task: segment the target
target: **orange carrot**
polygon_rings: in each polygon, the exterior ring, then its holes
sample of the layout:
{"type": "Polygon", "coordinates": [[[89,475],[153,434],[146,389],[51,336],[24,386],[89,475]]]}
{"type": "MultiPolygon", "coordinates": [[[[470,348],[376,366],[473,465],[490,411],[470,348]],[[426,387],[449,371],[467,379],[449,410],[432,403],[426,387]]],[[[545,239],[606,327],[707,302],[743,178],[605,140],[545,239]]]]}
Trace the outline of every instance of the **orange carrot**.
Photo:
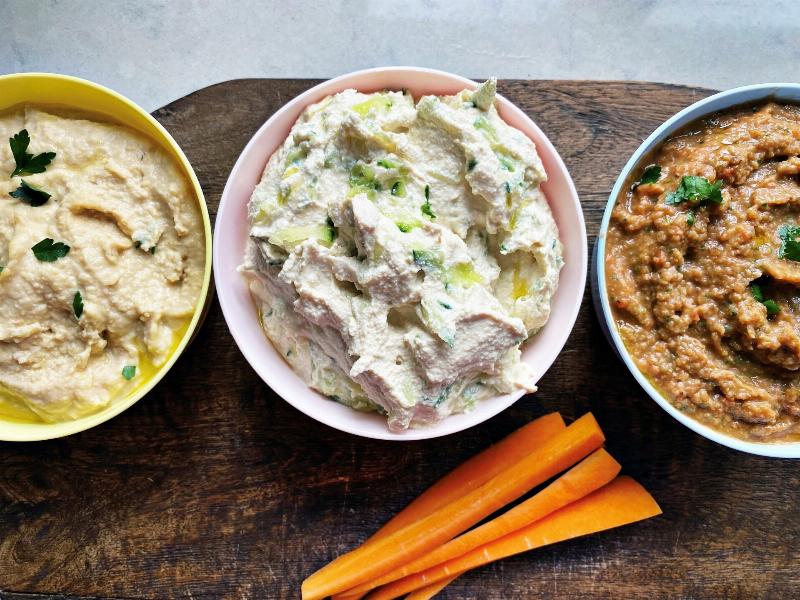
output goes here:
{"type": "Polygon", "coordinates": [[[476,549],[462,556],[394,582],[377,590],[368,600],[386,600],[397,597],[475,568],[509,556],[569,539],[624,525],[660,514],[661,510],[653,498],[636,482],[628,477],[622,476],[595,492],[526,527],[476,549]]]}
{"type": "Polygon", "coordinates": [[[601,448],[535,495],[502,515],[446,543],[412,562],[402,566],[381,577],[367,582],[347,593],[354,596],[362,594],[379,586],[461,556],[474,549],[485,545],[510,533],[527,526],[572,503],[612,481],[619,473],[621,466],[613,457],[601,448]]]}
{"type": "Polygon", "coordinates": [[[461,574],[457,574],[444,579],[419,589],[413,592],[406,597],[406,600],[429,600],[453,581],[461,574]]]}
{"type": "Polygon", "coordinates": [[[418,557],[449,540],[534,487],[574,464],[602,445],[604,437],[594,417],[588,413],[507,469],[498,474],[479,487],[428,515],[387,536],[368,543],[338,558],[309,577],[302,584],[302,600],[317,600],[358,586],[418,557]]]}
{"type": "Polygon", "coordinates": [[[567,428],[560,413],[550,413],[539,418],[518,429],[497,443],[471,458],[445,476],[425,491],[372,535],[367,542],[382,538],[410,524],[444,506],[483,484],[494,476],[516,463],[545,441],[567,428]]]}
{"type": "MultiPolygon", "coordinates": [[[[539,418],[518,429],[487,449],[474,456],[456,468],[425,491],[364,542],[364,544],[380,539],[428,515],[478,487],[499,473],[516,463],[546,440],[565,429],[566,425],[559,413],[550,413],[539,418]]],[[[363,596],[354,590],[335,595],[333,600],[357,600],[363,596]]]]}

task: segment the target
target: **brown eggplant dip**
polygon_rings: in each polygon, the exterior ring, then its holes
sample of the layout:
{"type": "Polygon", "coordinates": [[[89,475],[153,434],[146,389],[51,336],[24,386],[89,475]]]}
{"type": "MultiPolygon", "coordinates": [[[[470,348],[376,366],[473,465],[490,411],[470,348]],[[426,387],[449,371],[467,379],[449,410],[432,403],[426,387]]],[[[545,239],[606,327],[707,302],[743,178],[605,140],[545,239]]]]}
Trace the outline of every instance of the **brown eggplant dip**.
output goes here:
{"type": "Polygon", "coordinates": [[[781,442],[800,440],[800,107],[768,103],[726,112],[695,124],[668,141],[636,171],[614,209],[607,239],[606,268],[609,298],[622,339],[638,367],[675,406],[700,421],[723,432],[752,441],[781,442]]]}

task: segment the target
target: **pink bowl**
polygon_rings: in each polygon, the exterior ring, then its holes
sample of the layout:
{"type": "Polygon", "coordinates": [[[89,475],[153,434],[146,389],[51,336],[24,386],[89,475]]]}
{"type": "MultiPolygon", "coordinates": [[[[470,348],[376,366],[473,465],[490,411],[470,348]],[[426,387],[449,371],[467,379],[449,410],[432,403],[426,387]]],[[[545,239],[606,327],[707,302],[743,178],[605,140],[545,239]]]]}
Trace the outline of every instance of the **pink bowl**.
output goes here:
{"type": "MultiPolygon", "coordinates": [[[[262,332],[255,307],[244,279],[236,270],[242,261],[248,229],[246,206],[268,160],[284,141],[295,121],[306,107],[330,95],[349,88],[370,92],[386,89],[409,89],[415,98],[428,94],[453,94],[465,88],[475,89],[476,82],[459,76],[435,70],[409,67],[393,67],[363,70],[335,78],[316,86],[293,99],[276,112],[256,133],[244,149],[231,172],[222,195],[216,220],[213,251],[213,262],[217,292],[224,316],[237,345],[256,372],[274,391],[293,406],[316,420],[343,431],[371,438],[393,440],[410,440],[434,438],[460,431],[485,421],[508,407],[522,396],[522,392],[494,397],[481,402],[469,413],[450,416],[437,425],[394,433],[388,430],[385,418],[373,413],[362,413],[335,402],[309,388],[289,367],[262,332]]],[[[549,321],[541,331],[523,346],[522,359],[533,368],[536,382],[545,373],[563,347],[574,325],[584,292],[588,259],[585,225],[577,193],[564,163],[551,143],[535,123],[508,100],[498,95],[497,106],[500,116],[508,123],[525,133],[535,143],[549,178],[543,188],[559,228],[564,248],[564,264],[549,321]]]]}

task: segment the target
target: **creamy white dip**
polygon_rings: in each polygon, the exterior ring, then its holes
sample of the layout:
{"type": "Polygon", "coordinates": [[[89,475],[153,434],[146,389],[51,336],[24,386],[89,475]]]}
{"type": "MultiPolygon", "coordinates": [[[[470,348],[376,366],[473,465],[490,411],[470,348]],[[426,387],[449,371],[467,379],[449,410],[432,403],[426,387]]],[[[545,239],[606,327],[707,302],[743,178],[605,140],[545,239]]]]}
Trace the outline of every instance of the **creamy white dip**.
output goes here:
{"type": "Polygon", "coordinates": [[[349,89],[307,108],[283,145],[270,159],[249,204],[250,240],[242,271],[248,277],[266,334],[294,370],[313,388],[353,408],[385,412],[391,430],[436,422],[450,414],[465,411],[483,398],[520,389],[535,390],[528,366],[520,362],[520,345],[546,323],[563,261],[558,230],[539,184],[547,178],[533,142],[501,119],[494,106],[495,80],[489,80],[473,92],[465,90],[454,96],[425,96],[416,103],[411,95],[400,92],[365,94],[349,89]]]}
{"type": "Polygon", "coordinates": [[[181,331],[193,314],[202,286],[205,261],[203,221],[195,198],[179,166],[157,144],[129,128],[77,118],[67,118],[31,108],[0,116],[0,352],[0,414],[24,407],[46,421],[63,421],[95,412],[130,391],[168,358],[181,331]],[[56,152],[45,172],[11,177],[16,164],[8,139],[26,129],[30,140],[29,154],[56,152]],[[69,246],[69,253],[51,262],[40,260],[31,249],[46,239],[69,246]],[[49,200],[37,207],[13,195],[24,181],[50,194],[49,200]]]}

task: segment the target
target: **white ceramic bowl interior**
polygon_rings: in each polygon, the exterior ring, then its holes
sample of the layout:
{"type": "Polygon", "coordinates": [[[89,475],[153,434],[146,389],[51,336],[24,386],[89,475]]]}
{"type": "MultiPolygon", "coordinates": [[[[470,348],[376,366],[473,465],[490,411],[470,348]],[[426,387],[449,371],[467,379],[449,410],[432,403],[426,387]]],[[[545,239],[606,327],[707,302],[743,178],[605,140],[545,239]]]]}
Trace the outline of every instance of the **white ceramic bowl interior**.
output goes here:
{"type": "MultiPolygon", "coordinates": [[[[394,433],[388,430],[385,418],[373,413],[358,412],[329,399],[309,388],[291,369],[267,339],[260,328],[256,310],[245,281],[236,269],[242,262],[248,228],[246,206],[268,160],[284,141],[296,120],[307,106],[327,96],[349,88],[370,92],[386,89],[408,89],[415,98],[428,94],[453,94],[465,88],[474,88],[477,83],[459,76],[429,69],[397,67],[365,70],[341,76],[318,85],[293,99],[274,114],[256,133],[242,152],[229,177],[222,195],[216,220],[213,259],[217,293],[227,324],[242,353],[261,378],[278,394],[293,406],[317,420],[340,430],[371,438],[397,440],[427,439],[453,433],[478,424],[502,411],[522,396],[522,392],[487,399],[469,413],[450,416],[435,426],[394,433]]],[[[535,143],[549,177],[543,188],[557,222],[565,249],[565,261],[549,322],[523,349],[523,360],[533,368],[536,382],[551,365],[564,345],[574,324],[584,291],[587,265],[587,244],[583,215],[572,179],[553,145],[529,117],[505,98],[498,96],[497,107],[502,118],[531,138],[535,143]]]]}
{"type": "Polygon", "coordinates": [[[764,443],[745,441],[720,432],[701,423],[679,410],[660,394],[634,363],[622,341],[615,323],[608,299],[604,267],[606,236],[614,204],[630,174],[650,152],[667,138],[691,122],[711,115],[716,112],[740,105],[772,99],[800,104],[800,84],[782,84],[778,83],[746,86],[719,93],[699,101],[684,109],[669,119],[659,127],[643,142],[624,167],[611,191],[593,253],[592,286],[595,307],[607,337],[618,354],[637,381],[650,397],[675,419],[706,438],[731,448],[758,455],[785,458],[800,458],[800,443],[764,443]]]}

